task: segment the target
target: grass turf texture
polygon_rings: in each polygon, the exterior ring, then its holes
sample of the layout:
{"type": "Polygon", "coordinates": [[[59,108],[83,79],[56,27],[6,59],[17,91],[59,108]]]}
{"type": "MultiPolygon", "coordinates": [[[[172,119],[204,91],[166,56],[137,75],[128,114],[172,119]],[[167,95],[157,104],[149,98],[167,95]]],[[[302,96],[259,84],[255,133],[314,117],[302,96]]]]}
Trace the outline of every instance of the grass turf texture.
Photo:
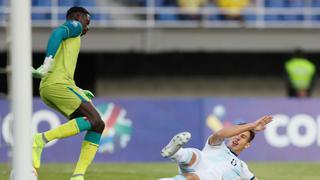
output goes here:
{"type": "MultiPolygon", "coordinates": [[[[162,177],[171,177],[177,174],[177,167],[172,163],[121,163],[123,164],[116,163],[114,164],[95,164],[91,165],[86,175],[86,179],[91,180],[155,180],[162,177]]],[[[248,163],[251,170],[261,180],[320,180],[320,163],[298,162],[291,162],[287,163],[281,162],[277,163],[273,162],[274,163],[248,163]]],[[[39,180],[68,180],[73,170],[75,164],[43,164],[39,172],[39,180]]],[[[0,179],[5,180],[9,179],[10,166],[4,164],[0,164],[0,179]]]]}

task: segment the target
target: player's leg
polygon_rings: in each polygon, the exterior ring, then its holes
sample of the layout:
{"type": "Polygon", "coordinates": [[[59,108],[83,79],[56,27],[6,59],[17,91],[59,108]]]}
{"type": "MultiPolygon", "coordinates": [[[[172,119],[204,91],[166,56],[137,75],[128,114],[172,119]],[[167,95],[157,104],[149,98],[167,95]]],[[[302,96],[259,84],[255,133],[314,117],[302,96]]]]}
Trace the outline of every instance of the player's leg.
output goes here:
{"type": "Polygon", "coordinates": [[[180,164],[187,165],[191,165],[195,162],[197,158],[196,157],[195,149],[189,148],[182,148],[183,145],[187,143],[190,139],[191,138],[191,134],[188,132],[181,132],[173,137],[167,145],[162,149],[161,154],[164,157],[168,157],[174,161],[180,164]]]}
{"type": "Polygon", "coordinates": [[[199,176],[195,173],[199,170],[198,166],[200,163],[199,164],[201,154],[200,150],[193,148],[180,148],[176,153],[169,157],[174,161],[178,163],[179,169],[180,174],[172,178],[168,178],[158,179],[161,180],[200,180],[199,176]]]}
{"type": "Polygon", "coordinates": [[[180,148],[190,140],[191,136],[192,135],[188,132],[182,132],[177,134],[170,140],[170,141],[161,151],[161,155],[164,157],[170,157],[176,153],[180,148]]]}
{"type": "Polygon", "coordinates": [[[185,174],[174,176],[176,177],[168,178],[162,178],[158,180],[200,180],[200,179],[196,174],[190,173],[185,173],[185,174]]]}
{"type": "Polygon", "coordinates": [[[36,169],[40,167],[41,158],[41,154],[45,144],[53,140],[58,139],[66,138],[72,136],[73,136],[83,131],[91,129],[91,125],[88,121],[83,118],[78,118],[70,120],[66,123],[61,125],[56,128],[43,133],[39,133],[34,135],[33,146],[33,165],[36,169]]]}
{"type": "Polygon", "coordinates": [[[177,175],[177,176],[170,178],[162,178],[158,180],[187,180],[186,177],[185,177],[182,175],[177,175]]]}
{"type": "Polygon", "coordinates": [[[34,135],[33,146],[33,165],[35,168],[39,168],[40,166],[41,154],[45,144],[53,140],[58,139],[64,138],[75,135],[82,131],[87,130],[91,128],[91,124],[84,122],[80,122],[85,120],[80,119],[75,119],[68,122],[56,128],[43,133],[39,133],[34,135]],[[83,125],[78,125],[81,124],[83,125]]]}
{"type": "MultiPolygon", "coordinates": [[[[48,86],[41,88],[40,93],[42,100],[49,106],[57,110],[67,117],[69,118],[79,107],[81,103],[89,101],[90,100],[84,96],[86,95],[81,94],[81,91],[78,91],[76,86],[68,86],[61,84],[56,84],[48,86]]],[[[78,117],[70,120],[66,123],[59,126],[51,130],[41,133],[39,133],[34,136],[33,147],[33,165],[36,169],[40,167],[40,163],[42,150],[46,143],[56,139],[64,138],[75,135],[83,131],[91,129],[92,127],[91,123],[86,119],[82,117],[78,117]]]]}
{"type": "Polygon", "coordinates": [[[183,145],[187,143],[190,139],[192,135],[188,132],[183,132],[174,136],[166,146],[162,149],[161,154],[163,157],[167,157],[174,161],[178,163],[179,167],[180,175],[178,175],[172,178],[168,178],[160,179],[161,180],[199,180],[199,177],[195,174],[190,172],[194,172],[199,161],[201,153],[198,149],[192,148],[182,148],[183,145]]]}
{"type": "Polygon", "coordinates": [[[89,102],[85,102],[87,103],[81,103],[80,107],[70,116],[78,117],[76,116],[85,116],[86,118],[90,123],[92,127],[91,130],[88,130],[83,142],[82,147],[78,161],[72,177],[71,179],[74,180],[79,180],[83,179],[83,177],[88,167],[91,163],[93,160],[98,149],[101,136],[102,133],[104,129],[105,125],[100,116],[93,105],[89,102]]]}

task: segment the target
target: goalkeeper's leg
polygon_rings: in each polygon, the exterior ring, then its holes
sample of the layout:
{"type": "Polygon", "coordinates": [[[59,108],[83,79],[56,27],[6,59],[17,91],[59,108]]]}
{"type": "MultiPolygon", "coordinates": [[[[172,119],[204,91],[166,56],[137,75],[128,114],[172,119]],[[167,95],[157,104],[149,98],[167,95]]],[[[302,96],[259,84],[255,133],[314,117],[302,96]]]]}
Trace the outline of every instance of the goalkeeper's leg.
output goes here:
{"type": "Polygon", "coordinates": [[[33,145],[33,149],[32,153],[33,157],[33,165],[36,169],[40,167],[41,157],[42,151],[46,143],[56,139],[59,139],[68,137],[73,136],[83,131],[91,129],[91,125],[90,122],[81,117],[81,118],[72,119],[66,123],[61,125],[54,129],[47,131],[43,133],[39,133],[34,135],[33,145]]]}
{"type": "Polygon", "coordinates": [[[88,167],[91,163],[93,160],[98,149],[101,136],[102,133],[104,129],[105,125],[100,116],[93,105],[89,102],[85,102],[87,103],[82,103],[79,108],[75,113],[76,116],[80,114],[85,116],[90,122],[92,126],[92,129],[88,131],[84,139],[78,162],[71,178],[71,180],[82,180],[84,179],[84,175],[88,167]]]}
{"type": "Polygon", "coordinates": [[[76,169],[74,173],[75,177],[73,179],[81,180],[87,168],[92,161],[97,151],[101,135],[104,129],[105,125],[101,118],[99,114],[90,100],[78,87],[71,84],[70,85],[58,84],[46,86],[40,89],[40,93],[41,97],[47,105],[51,107],[56,109],[68,117],[72,120],[67,123],[62,125],[55,129],[48,131],[43,134],[39,134],[35,136],[33,153],[34,157],[33,160],[35,168],[40,167],[40,161],[42,149],[44,147],[45,143],[55,139],[63,138],[75,135],[84,130],[89,130],[87,134],[84,142],[82,148],[79,160],[77,164],[76,169]],[[78,117],[86,117],[84,118],[80,118],[78,117]]]}

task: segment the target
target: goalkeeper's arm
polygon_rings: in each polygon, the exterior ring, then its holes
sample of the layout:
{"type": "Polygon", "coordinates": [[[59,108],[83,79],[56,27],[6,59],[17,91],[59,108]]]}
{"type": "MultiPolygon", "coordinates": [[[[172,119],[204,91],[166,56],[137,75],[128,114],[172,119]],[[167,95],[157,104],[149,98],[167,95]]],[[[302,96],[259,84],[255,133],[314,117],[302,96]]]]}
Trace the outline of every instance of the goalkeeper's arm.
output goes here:
{"type": "Polygon", "coordinates": [[[47,74],[51,68],[52,67],[55,55],[59,47],[63,40],[64,40],[71,37],[75,37],[80,35],[82,31],[82,26],[80,22],[76,21],[68,21],[59,27],[54,30],[53,31],[50,36],[48,43],[46,52],[46,56],[44,62],[39,68],[35,69],[32,68],[32,73],[33,77],[37,78],[41,78],[47,74]]]}

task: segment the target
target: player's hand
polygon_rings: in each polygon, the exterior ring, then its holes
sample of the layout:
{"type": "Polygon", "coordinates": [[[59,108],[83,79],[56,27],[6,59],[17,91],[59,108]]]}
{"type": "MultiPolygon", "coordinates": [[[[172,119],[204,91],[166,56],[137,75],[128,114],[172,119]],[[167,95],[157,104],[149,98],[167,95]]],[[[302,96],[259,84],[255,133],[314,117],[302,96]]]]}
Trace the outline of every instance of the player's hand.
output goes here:
{"type": "Polygon", "coordinates": [[[46,75],[51,68],[53,63],[53,59],[52,56],[48,56],[50,57],[46,57],[43,64],[39,67],[36,69],[32,68],[32,76],[36,78],[41,78],[46,75]]]}
{"type": "Polygon", "coordinates": [[[33,66],[31,72],[32,70],[32,77],[39,79],[40,79],[43,77],[43,73],[42,75],[39,70],[38,70],[40,67],[38,69],[34,69],[33,66]]]}
{"type": "Polygon", "coordinates": [[[91,91],[87,90],[85,90],[81,89],[84,94],[90,99],[91,99],[95,97],[93,93],[91,91]]]}
{"type": "Polygon", "coordinates": [[[273,117],[269,115],[265,116],[264,116],[254,122],[254,130],[257,131],[261,131],[265,129],[267,124],[271,122],[273,119],[273,117]]]}

